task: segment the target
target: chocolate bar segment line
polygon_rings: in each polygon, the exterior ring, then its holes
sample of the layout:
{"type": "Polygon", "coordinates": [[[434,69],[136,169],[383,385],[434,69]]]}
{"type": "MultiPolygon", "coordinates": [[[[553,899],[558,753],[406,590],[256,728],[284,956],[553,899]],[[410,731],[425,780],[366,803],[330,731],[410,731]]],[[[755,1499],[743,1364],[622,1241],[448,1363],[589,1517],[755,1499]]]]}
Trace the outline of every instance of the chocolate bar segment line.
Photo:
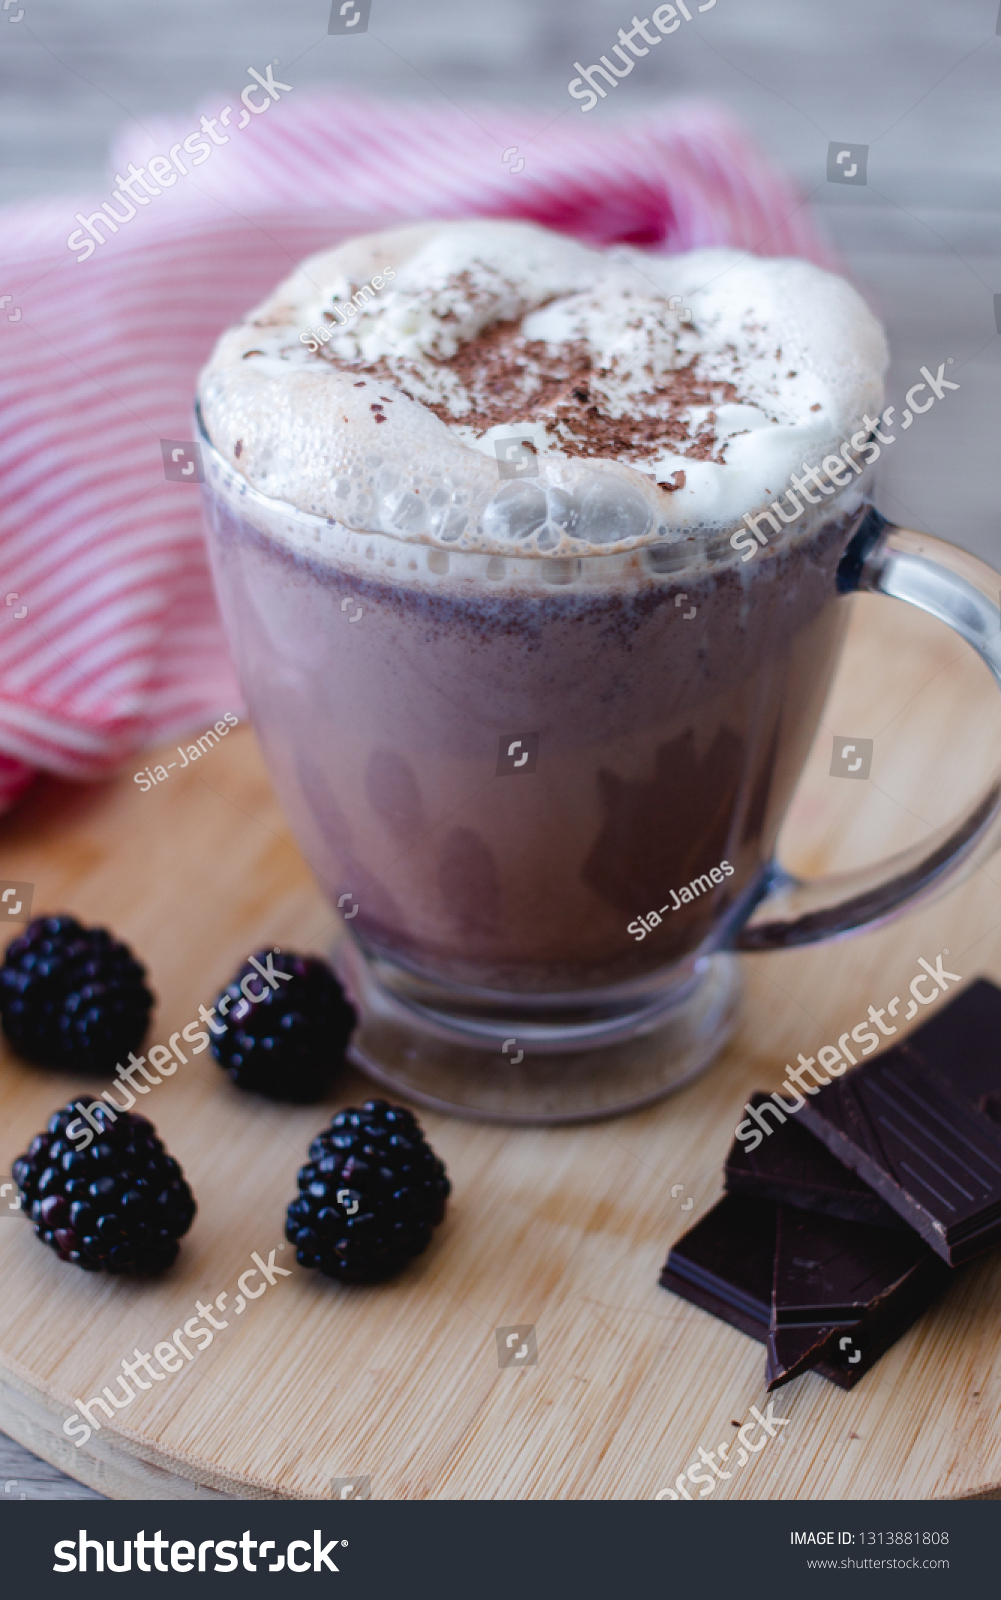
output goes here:
{"type": "MultiPolygon", "coordinates": [[[[912,1086],[891,1071],[887,1076],[903,1098],[909,1098],[925,1112],[925,1123],[906,1111],[899,1101],[895,1103],[885,1092],[877,1080],[873,1085],[874,1096],[899,1112],[918,1132],[923,1133],[928,1142],[936,1146],[946,1155],[951,1155],[955,1164],[981,1185],[984,1194],[990,1193],[991,1183],[965,1161],[959,1152],[949,1150],[948,1145],[931,1132],[928,1123],[943,1122],[933,1105],[915,1095],[912,1086]]],[[[968,1148],[993,1170],[997,1178],[1001,1179],[1001,1160],[993,1160],[989,1154],[973,1145],[960,1128],[954,1128],[956,1140],[968,1148]]],[[[929,1156],[925,1154],[924,1159],[961,1193],[966,1200],[975,1198],[929,1156]]],[[[919,1146],[912,1142],[909,1147],[919,1156],[923,1154],[919,1146]]],[[[905,1136],[898,1130],[893,1130],[904,1144],[908,1142],[905,1136]]],[[[885,1117],[880,1119],[887,1127],[891,1126],[885,1117]]]]}

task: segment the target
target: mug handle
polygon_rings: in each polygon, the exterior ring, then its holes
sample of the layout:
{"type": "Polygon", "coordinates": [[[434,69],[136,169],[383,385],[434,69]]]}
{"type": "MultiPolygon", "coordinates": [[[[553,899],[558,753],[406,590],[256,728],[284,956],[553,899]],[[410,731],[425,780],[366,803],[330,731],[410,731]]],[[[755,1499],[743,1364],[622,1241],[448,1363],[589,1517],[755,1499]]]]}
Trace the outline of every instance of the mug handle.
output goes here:
{"type": "MultiPolygon", "coordinates": [[[[754,916],[736,934],[730,947],[747,952],[805,945],[877,926],[970,874],[1001,845],[1001,771],[941,843],[918,845],[856,872],[802,881],[773,861],[754,902],[754,916]]],[[[896,527],[871,508],[846,550],[837,571],[839,593],[863,592],[885,594],[914,606],[946,623],[979,654],[1001,688],[1001,575],[985,563],[940,539],[896,527]]]]}

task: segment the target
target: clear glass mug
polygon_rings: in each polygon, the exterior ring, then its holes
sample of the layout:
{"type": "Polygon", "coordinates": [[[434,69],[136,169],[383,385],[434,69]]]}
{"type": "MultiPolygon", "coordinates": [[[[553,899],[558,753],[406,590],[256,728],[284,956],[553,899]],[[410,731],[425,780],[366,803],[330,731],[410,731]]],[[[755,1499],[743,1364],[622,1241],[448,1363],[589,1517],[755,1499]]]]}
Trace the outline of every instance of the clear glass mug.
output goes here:
{"type": "Polygon", "coordinates": [[[983,657],[1001,684],[998,573],[944,542],[889,526],[867,503],[867,478],[831,499],[812,525],[787,528],[745,563],[724,534],[693,563],[677,545],[569,559],[514,552],[504,558],[353,531],[259,495],[219,456],[202,430],[209,551],[222,614],[266,762],[299,844],[344,924],[333,957],[361,1016],[350,1055],[377,1082],[417,1102],[480,1119],[537,1123],[591,1119],[643,1106],[674,1089],[710,1064],[731,1033],[740,990],[737,954],[816,942],[881,922],[983,861],[1001,839],[1001,788],[996,782],[944,839],[854,874],[803,883],[775,861],[775,840],[812,742],[841,649],[852,591],[890,594],[946,622],[983,657]]]}

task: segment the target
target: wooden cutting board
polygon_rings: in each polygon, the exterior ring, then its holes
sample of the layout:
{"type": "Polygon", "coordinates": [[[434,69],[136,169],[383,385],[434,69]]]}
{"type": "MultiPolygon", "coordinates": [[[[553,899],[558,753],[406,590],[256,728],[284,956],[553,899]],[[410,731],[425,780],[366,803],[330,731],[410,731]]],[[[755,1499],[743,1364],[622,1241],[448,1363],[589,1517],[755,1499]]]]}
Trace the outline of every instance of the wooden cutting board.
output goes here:
{"type": "MultiPolygon", "coordinates": [[[[58,1261],[21,1221],[0,1222],[0,1427],[42,1457],[117,1498],[326,1497],[367,1477],[373,1498],[653,1498],[705,1450],[715,1452],[764,1401],[763,1347],[657,1287],[667,1248],[720,1193],[722,1159],[751,1090],[778,1087],[797,1052],[812,1053],[907,987],[918,962],[948,948],[951,971],[1001,978],[1001,862],[993,863],[936,904],[853,942],[746,959],[744,1018],[731,1048],[701,1080],[651,1110],[593,1126],[536,1130],[485,1127],[422,1112],[423,1125],[454,1180],[451,1210],[431,1249],[394,1284],[348,1292],[297,1268],[282,1244],[284,1208],[310,1139],[338,1106],[366,1098],[367,1081],[350,1070],[327,1106],[291,1111],[239,1094],[204,1053],[154,1089],[142,1105],[191,1181],[200,1210],[174,1271],[151,1287],[88,1275],[58,1261]],[[99,1393],[137,1346],[146,1352],[223,1291],[229,1294],[211,1347],[137,1399],[78,1450],[60,1430],[75,1401],[99,1393]],[[498,1367],[496,1328],[534,1324],[538,1361],[522,1370],[498,1367]],[[240,1273],[271,1253],[292,1271],[233,1316],[240,1273]]],[[[159,1002],[148,1040],[162,1042],[209,1004],[245,954],[262,945],[327,952],[336,926],[290,838],[250,730],[239,730],[204,758],[143,793],[131,774],[87,789],[46,781],[1,827],[3,875],[35,884],[35,912],[65,910],[114,928],[146,961],[159,1002]]],[[[940,828],[985,778],[1001,741],[1001,706],[984,667],[945,630],[897,605],[858,599],[844,666],[785,832],[786,860],[809,873],[853,867],[940,828]],[[833,735],[875,739],[871,779],[853,783],[828,776],[833,735]]],[[[964,1269],[941,1301],[848,1394],[809,1373],[775,1395],[776,1436],[715,1489],[715,1498],[932,1498],[998,1494],[1001,1483],[1001,1252],[964,1269]]],[[[0,1062],[0,1169],[5,1170],[56,1107],[104,1081],[62,1077],[23,1065],[7,1051],[0,1062]]]]}

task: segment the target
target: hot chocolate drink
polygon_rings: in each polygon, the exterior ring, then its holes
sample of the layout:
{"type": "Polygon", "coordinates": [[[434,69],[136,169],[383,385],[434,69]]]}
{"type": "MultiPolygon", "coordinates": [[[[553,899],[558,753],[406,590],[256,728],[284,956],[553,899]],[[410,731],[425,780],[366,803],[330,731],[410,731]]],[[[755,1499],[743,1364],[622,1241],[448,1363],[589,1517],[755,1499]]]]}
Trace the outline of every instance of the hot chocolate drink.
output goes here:
{"type": "Polygon", "coordinates": [[[866,504],[865,413],[878,413],[886,349],[878,326],[849,285],[801,261],[766,261],[716,249],[670,258],[629,249],[601,253],[524,223],[439,224],[369,237],[310,260],[220,343],[200,381],[200,407],[210,452],[211,547],[219,594],[255,725],[294,829],[318,877],[368,957],[448,988],[565,1000],[640,987],[666,967],[718,946],[758,893],[781,821],[817,726],[846,620],[834,573],[866,504]],[[842,446],[843,475],[828,486],[815,469],[842,446]]]}

